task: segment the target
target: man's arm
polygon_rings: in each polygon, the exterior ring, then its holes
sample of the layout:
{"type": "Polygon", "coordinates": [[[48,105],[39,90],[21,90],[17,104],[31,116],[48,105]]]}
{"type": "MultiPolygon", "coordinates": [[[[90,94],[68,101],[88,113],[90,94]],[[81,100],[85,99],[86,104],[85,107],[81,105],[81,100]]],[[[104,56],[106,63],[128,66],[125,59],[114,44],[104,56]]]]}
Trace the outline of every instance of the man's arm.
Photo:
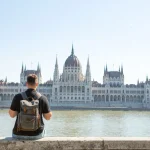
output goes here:
{"type": "Polygon", "coordinates": [[[16,108],[19,108],[18,103],[19,105],[18,99],[18,95],[15,95],[13,99],[8,113],[9,113],[10,117],[13,118],[17,116],[18,112],[17,110],[19,110],[16,108]]]}
{"type": "Polygon", "coordinates": [[[12,111],[14,110],[9,109],[9,114],[11,118],[13,118],[17,116],[17,111],[12,111]]]}
{"type": "Polygon", "coordinates": [[[46,120],[50,120],[52,116],[52,112],[48,112],[50,113],[44,113],[43,116],[46,120]]]}
{"type": "Polygon", "coordinates": [[[46,120],[50,120],[52,116],[52,112],[51,112],[49,104],[47,98],[44,96],[41,97],[43,98],[42,111],[43,116],[46,120]]]}

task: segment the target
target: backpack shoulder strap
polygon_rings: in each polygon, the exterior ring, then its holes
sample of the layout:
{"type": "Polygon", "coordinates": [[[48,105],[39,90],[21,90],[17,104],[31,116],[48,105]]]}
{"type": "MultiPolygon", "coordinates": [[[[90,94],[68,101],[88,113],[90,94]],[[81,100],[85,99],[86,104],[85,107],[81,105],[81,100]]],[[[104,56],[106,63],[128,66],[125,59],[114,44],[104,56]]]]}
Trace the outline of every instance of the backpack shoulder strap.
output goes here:
{"type": "Polygon", "coordinates": [[[37,99],[39,99],[42,95],[38,92],[37,93],[37,99]]]}
{"type": "Polygon", "coordinates": [[[23,99],[26,100],[28,100],[28,98],[26,94],[26,92],[22,92],[21,94],[23,99]]]}
{"type": "Polygon", "coordinates": [[[42,95],[38,92],[37,93],[37,98],[39,101],[39,113],[42,114],[42,105],[41,107],[42,104],[40,100],[39,100],[42,95]]]}

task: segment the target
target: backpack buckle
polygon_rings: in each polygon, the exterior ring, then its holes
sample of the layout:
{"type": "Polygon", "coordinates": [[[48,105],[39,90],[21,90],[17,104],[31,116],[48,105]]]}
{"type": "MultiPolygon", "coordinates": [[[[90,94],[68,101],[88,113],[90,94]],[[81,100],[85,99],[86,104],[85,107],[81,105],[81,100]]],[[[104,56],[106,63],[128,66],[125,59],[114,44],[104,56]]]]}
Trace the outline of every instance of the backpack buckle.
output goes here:
{"type": "Polygon", "coordinates": [[[27,110],[25,106],[24,109],[25,114],[27,110]]]}

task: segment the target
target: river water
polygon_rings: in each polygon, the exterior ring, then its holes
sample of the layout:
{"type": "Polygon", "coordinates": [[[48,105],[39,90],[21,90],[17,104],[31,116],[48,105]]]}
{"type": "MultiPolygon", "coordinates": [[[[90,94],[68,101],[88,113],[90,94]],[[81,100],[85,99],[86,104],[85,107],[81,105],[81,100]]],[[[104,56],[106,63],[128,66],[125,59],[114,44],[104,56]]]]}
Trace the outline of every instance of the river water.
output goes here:
{"type": "MultiPolygon", "coordinates": [[[[78,110],[64,110],[62,111],[53,111],[53,116],[51,120],[47,122],[45,119],[46,136],[71,136],[69,137],[76,136],[84,136],[88,137],[93,136],[110,136],[117,136],[119,137],[128,136],[132,137],[139,136],[143,137],[150,136],[150,111],[116,111],[88,110],[82,110],[84,111],[78,110]]],[[[14,125],[15,119],[10,118],[8,115],[8,110],[0,110],[0,136],[11,136],[12,129],[14,125]]]]}

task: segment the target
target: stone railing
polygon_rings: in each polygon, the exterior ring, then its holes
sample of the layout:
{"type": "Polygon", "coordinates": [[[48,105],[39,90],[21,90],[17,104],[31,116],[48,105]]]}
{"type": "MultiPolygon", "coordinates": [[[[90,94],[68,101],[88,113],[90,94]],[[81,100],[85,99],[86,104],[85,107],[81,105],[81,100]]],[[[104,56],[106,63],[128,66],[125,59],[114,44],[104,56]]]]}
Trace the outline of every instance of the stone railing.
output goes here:
{"type": "Polygon", "coordinates": [[[150,150],[150,138],[143,138],[119,137],[45,137],[45,138],[38,140],[27,141],[19,140],[15,140],[11,138],[0,138],[0,150],[150,150]]]}

